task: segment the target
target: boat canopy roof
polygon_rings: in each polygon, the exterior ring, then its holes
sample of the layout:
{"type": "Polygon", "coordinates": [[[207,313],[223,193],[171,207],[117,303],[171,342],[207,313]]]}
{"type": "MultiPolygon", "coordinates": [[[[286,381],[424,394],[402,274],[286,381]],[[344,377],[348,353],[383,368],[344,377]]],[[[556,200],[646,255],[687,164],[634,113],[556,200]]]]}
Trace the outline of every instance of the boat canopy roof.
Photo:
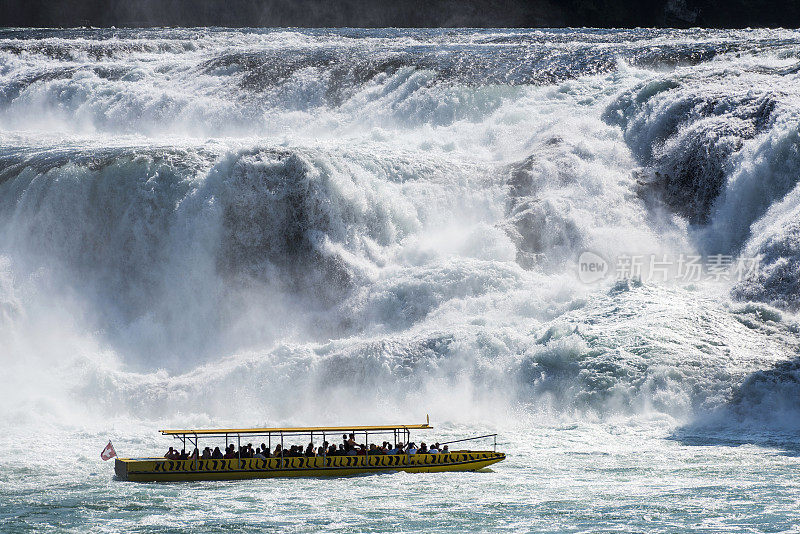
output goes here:
{"type": "Polygon", "coordinates": [[[427,418],[426,424],[396,425],[360,426],[302,427],[268,428],[234,428],[212,429],[170,429],[160,430],[162,435],[194,435],[198,436],[223,435],[266,434],[303,434],[327,432],[389,432],[397,430],[420,430],[433,428],[429,423],[429,418],[427,418]]]}

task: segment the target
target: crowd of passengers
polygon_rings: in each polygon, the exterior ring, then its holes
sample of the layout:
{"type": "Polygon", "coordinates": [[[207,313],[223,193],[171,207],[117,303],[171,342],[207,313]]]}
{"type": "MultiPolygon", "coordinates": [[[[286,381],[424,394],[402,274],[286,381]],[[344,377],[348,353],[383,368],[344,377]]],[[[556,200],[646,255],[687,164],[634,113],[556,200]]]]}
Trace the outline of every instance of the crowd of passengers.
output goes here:
{"type": "Polygon", "coordinates": [[[218,446],[212,449],[206,446],[201,454],[196,447],[190,455],[183,449],[179,452],[171,446],[164,457],[171,460],[216,459],[251,458],[262,459],[288,457],[308,457],[373,455],[428,454],[449,453],[448,444],[441,447],[437,442],[429,448],[423,441],[418,448],[413,441],[406,444],[398,443],[393,446],[390,442],[384,441],[380,447],[371,443],[367,449],[365,444],[356,443],[354,434],[344,434],[338,447],[325,441],[317,448],[310,442],[305,449],[298,445],[293,445],[287,449],[283,449],[279,443],[272,452],[263,442],[259,447],[254,449],[252,443],[241,446],[237,452],[233,444],[228,445],[223,453],[218,446]]]}

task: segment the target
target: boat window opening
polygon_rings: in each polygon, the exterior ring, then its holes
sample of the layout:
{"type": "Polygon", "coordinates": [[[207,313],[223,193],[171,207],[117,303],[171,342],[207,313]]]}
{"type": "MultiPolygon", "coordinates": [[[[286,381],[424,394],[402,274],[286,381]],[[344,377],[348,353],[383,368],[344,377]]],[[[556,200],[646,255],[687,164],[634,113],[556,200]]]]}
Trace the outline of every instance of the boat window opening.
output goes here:
{"type": "MultiPolygon", "coordinates": [[[[253,453],[251,444],[242,449],[242,436],[265,436],[269,444],[268,451],[272,450],[271,436],[281,436],[280,455],[282,459],[299,453],[306,456],[328,457],[331,453],[331,447],[312,447],[312,452],[304,445],[292,445],[290,453],[285,453],[286,439],[293,436],[302,441],[304,435],[309,438],[309,445],[314,444],[314,436],[322,435],[323,443],[327,441],[327,431],[343,431],[352,436],[364,433],[364,439],[361,444],[345,445],[345,456],[350,448],[350,454],[372,456],[384,449],[385,441],[379,445],[370,443],[370,436],[375,439],[375,434],[390,434],[395,442],[390,444],[389,449],[399,449],[397,454],[412,455],[417,450],[426,451],[418,447],[408,448],[412,444],[411,429],[432,429],[429,423],[421,425],[370,426],[352,427],[260,428],[231,429],[161,430],[162,435],[170,435],[182,442],[184,456],[194,460],[193,464],[197,467],[200,454],[199,439],[224,438],[226,450],[230,449],[232,457],[240,459],[250,458],[253,453]],[[198,451],[197,458],[192,458],[194,450],[198,451]],[[237,436],[234,446],[232,438],[237,436]],[[234,451],[235,445],[239,449],[234,451]]],[[[497,434],[488,434],[480,436],[443,442],[439,445],[452,444],[488,438],[492,438],[492,450],[497,453],[497,434]]],[[[337,447],[333,445],[334,452],[337,447]]]]}

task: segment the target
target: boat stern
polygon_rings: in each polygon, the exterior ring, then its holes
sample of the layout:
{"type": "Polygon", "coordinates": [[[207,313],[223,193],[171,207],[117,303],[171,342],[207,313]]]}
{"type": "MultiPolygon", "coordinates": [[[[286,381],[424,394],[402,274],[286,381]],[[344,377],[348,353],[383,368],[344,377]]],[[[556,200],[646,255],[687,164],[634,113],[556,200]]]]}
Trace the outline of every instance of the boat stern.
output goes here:
{"type": "Polygon", "coordinates": [[[128,480],[128,466],[127,462],[119,458],[115,458],[115,475],[118,480],[128,480]]]}

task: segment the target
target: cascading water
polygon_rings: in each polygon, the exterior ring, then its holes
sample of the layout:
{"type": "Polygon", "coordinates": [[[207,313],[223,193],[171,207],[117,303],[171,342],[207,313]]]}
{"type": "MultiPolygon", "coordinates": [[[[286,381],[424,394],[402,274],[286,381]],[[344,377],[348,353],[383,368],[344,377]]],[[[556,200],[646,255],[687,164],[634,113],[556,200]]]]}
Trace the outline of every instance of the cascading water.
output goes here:
{"type": "Polygon", "coordinates": [[[800,288],[798,83],[800,33],[787,31],[229,30],[215,29],[107,30],[0,30],[0,362],[4,409],[0,415],[0,530],[12,532],[44,528],[80,531],[117,521],[117,528],[281,530],[576,530],[596,528],[666,531],[693,529],[787,531],[797,522],[795,473],[800,402],[797,398],[800,288]],[[144,488],[114,482],[96,457],[108,437],[124,455],[148,455],[168,445],[153,433],[164,426],[414,422],[427,412],[443,437],[473,430],[498,430],[510,459],[491,474],[391,476],[362,479],[144,488]],[[616,281],[615,258],[686,255],[757,259],[759,268],[731,280],[616,281]],[[579,281],[579,256],[587,251],[609,262],[609,275],[591,284],[579,281]],[[460,512],[435,524],[422,516],[446,514],[455,497],[460,512]],[[391,508],[364,498],[391,495],[391,508]]]}

